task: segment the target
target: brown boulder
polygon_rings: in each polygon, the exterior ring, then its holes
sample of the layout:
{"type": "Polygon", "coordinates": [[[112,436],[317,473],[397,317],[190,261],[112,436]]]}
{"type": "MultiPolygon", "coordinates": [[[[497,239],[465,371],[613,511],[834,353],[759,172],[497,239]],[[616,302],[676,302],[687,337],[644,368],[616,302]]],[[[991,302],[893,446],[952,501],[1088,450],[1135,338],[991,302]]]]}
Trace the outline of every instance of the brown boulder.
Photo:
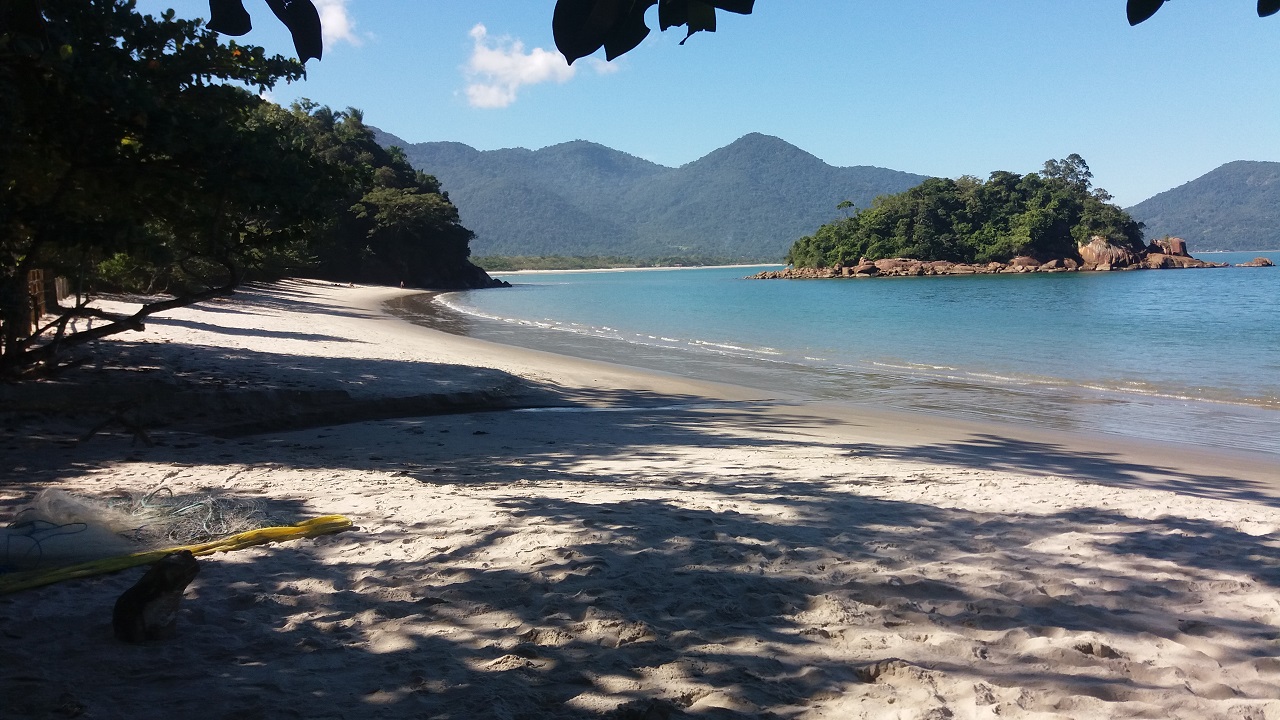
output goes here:
{"type": "Polygon", "coordinates": [[[1143,266],[1150,269],[1159,269],[1175,267],[1173,259],[1166,254],[1154,252],[1149,252],[1142,262],[1143,266]]]}
{"type": "Polygon", "coordinates": [[[1166,256],[1170,264],[1165,267],[1182,268],[1201,268],[1224,267],[1226,263],[1216,263],[1204,261],[1188,256],[1166,256]]]}
{"type": "Polygon", "coordinates": [[[1185,240],[1177,237],[1169,237],[1156,240],[1152,242],[1149,252],[1157,253],[1179,257],[1189,257],[1185,240]]]}
{"type": "Polygon", "coordinates": [[[1271,260],[1265,257],[1257,257],[1251,261],[1237,264],[1236,267],[1271,267],[1275,265],[1271,260]]]}
{"type": "Polygon", "coordinates": [[[886,275],[905,276],[915,276],[924,274],[923,263],[918,260],[907,258],[894,258],[890,259],[883,259],[875,261],[874,264],[882,274],[886,275]]]}
{"type": "Polygon", "coordinates": [[[1108,270],[1114,267],[1123,267],[1131,265],[1138,261],[1137,255],[1132,251],[1113,244],[1102,236],[1093,236],[1088,244],[1078,245],[1078,251],[1085,264],[1092,265],[1107,265],[1108,270]]]}

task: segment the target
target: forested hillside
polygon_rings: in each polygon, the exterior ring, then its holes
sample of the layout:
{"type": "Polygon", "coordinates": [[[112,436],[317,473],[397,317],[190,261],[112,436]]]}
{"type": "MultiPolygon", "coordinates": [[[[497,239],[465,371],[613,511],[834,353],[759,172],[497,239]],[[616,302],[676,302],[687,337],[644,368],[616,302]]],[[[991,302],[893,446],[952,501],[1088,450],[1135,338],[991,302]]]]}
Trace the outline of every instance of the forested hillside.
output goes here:
{"type": "Polygon", "coordinates": [[[1170,235],[1183,237],[1195,251],[1231,250],[1244,251],[1280,248],[1280,162],[1237,161],[1225,164],[1201,177],[1157,195],[1130,208],[1129,213],[1145,224],[1147,237],[1170,235]]]}
{"type": "Polygon", "coordinates": [[[794,239],[839,216],[836,206],[846,200],[865,207],[878,195],[900,192],[922,181],[924,176],[873,167],[835,167],[775,137],[753,133],[680,168],[665,167],[595,143],[575,141],[538,150],[514,149],[479,151],[460,143],[408,143],[384,132],[378,142],[403,147],[412,165],[437,177],[459,208],[462,223],[477,234],[472,246],[476,255],[630,256],[635,258],[708,256],[742,260],[780,260],[794,239]]]}

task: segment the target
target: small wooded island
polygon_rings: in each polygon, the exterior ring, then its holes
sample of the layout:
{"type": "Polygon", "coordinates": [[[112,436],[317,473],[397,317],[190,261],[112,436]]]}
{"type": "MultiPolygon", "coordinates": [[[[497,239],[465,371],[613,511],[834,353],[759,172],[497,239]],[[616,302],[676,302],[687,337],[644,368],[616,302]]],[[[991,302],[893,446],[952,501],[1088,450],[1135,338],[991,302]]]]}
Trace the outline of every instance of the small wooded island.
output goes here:
{"type": "Polygon", "coordinates": [[[1180,238],[1167,238],[1145,243],[1141,224],[1115,204],[1107,191],[1092,186],[1092,174],[1083,158],[1074,153],[1063,160],[1048,160],[1040,173],[993,172],[986,183],[970,175],[958,179],[932,178],[900,194],[878,197],[869,208],[859,211],[846,201],[839,208],[853,212],[794,242],[786,258],[789,269],[754,274],[755,279],[977,274],[1005,272],[1048,272],[1206,267],[1226,266],[1192,258],[1180,238]]]}

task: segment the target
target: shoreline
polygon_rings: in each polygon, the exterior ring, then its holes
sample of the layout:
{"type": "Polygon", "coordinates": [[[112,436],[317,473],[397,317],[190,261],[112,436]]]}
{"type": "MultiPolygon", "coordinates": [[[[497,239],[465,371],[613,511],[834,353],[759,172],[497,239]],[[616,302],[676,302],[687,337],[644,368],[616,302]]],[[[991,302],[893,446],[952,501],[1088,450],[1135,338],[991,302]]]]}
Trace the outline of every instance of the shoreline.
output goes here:
{"type": "MultiPolygon", "coordinates": [[[[1205,442],[1173,441],[1145,436],[1079,428],[1065,429],[1009,419],[914,409],[885,407],[872,401],[813,397],[794,387],[786,389],[742,382],[747,378],[743,376],[737,383],[729,382],[727,386],[738,387],[801,405],[826,408],[845,416],[867,415],[887,418],[895,424],[914,423],[955,434],[950,428],[966,428],[973,432],[995,432],[1014,435],[1034,436],[1039,439],[1065,437],[1072,439],[1072,444],[1105,447],[1113,451],[1131,451],[1141,448],[1143,458],[1157,459],[1171,452],[1192,457],[1206,456],[1218,459],[1208,463],[1197,461],[1203,469],[1216,462],[1246,470],[1251,478],[1260,478],[1274,470],[1274,477],[1280,478],[1280,454],[1260,450],[1235,447],[1221,450],[1205,442]],[[1235,458],[1247,459],[1246,463],[1235,463],[1235,458]],[[1259,471],[1258,466],[1273,469],[1259,471]]],[[[458,336],[470,338],[467,322],[489,323],[494,321],[459,311],[437,300],[441,296],[451,294],[456,291],[438,291],[409,296],[400,300],[423,298],[423,302],[414,302],[410,311],[404,304],[391,313],[413,324],[458,336]],[[416,315],[419,308],[429,311],[415,323],[404,315],[416,315]]],[[[617,360],[585,360],[582,355],[565,355],[534,349],[532,345],[504,343],[502,339],[493,339],[491,333],[481,333],[483,340],[503,347],[545,353],[549,362],[562,358],[616,365],[641,374],[650,373],[698,381],[693,373],[675,375],[647,367],[622,363],[617,360]]],[[[1193,401],[1210,406],[1218,405],[1273,412],[1271,408],[1206,398],[1193,401]]],[[[1163,402],[1178,402],[1180,398],[1139,395],[1143,399],[1152,399],[1163,402]]],[[[502,329],[513,328],[513,334],[534,330],[518,325],[504,325],[502,329]]]]}
{"type": "Polygon", "coordinates": [[[0,483],[0,521],[6,522],[40,488],[90,498],[155,493],[255,502],[279,522],[339,512],[353,520],[355,531],[207,557],[179,612],[176,639],[124,647],[111,638],[110,607],[141,570],[67,582],[0,598],[0,631],[15,672],[0,677],[0,712],[17,717],[46,716],[72,704],[90,716],[155,718],[199,715],[216,696],[224,713],[287,716],[320,697],[331,715],[407,718],[529,716],[568,720],[644,717],[996,717],[1009,718],[1270,717],[1280,713],[1280,654],[1273,639],[1280,620],[1280,476],[1273,461],[1020,428],[842,407],[456,336],[414,325],[382,311],[382,304],[415,291],[292,281],[248,288],[230,299],[152,317],[147,330],[105,340],[102,351],[138,374],[227,394],[269,390],[336,391],[365,401],[498,388],[552,393],[558,408],[388,418],[231,438],[211,437],[176,424],[153,429],[148,445],[119,425],[75,443],[94,418],[56,415],[5,437],[0,463],[17,469],[0,483]]]}

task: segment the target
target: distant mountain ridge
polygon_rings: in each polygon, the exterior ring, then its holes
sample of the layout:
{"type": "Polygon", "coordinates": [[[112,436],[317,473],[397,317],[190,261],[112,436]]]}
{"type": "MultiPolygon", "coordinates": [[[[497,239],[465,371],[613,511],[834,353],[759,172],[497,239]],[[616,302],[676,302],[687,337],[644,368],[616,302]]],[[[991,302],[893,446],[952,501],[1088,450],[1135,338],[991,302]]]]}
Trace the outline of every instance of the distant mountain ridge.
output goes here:
{"type": "Polygon", "coordinates": [[[1220,250],[1267,250],[1280,248],[1280,162],[1237,161],[1225,164],[1198,178],[1148,199],[1128,209],[1132,217],[1146,224],[1145,233],[1149,240],[1170,234],[1184,238],[1193,253],[1220,250]]]}
{"type": "Polygon", "coordinates": [[[388,133],[378,134],[380,144],[401,146],[414,167],[437,176],[459,209],[463,224],[478,234],[472,245],[475,255],[609,255],[641,258],[694,255],[746,260],[781,260],[793,241],[840,215],[836,207],[843,199],[865,208],[877,195],[897,193],[921,183],[926,176],[869,166],[835,167],[779,138],[753,133],[679,168],[670,168],[588,141],[572,141],[534,151],[521,148],[481,151],[457,142],[408,143],[388,133]]]}
{"type": "MultiPolygon", "coordinates": [[[[839,216],[836,205],[845,199],[864,209],[878,195],[899,193],[922,182],[927,176],[868,166],[836,167],[778,138],[754,132],[679,168],[666,167],[596,143],[578,140],[535,150],[521,148],[481,151],[459,142],[412,143],[378,130],[378,143],[402,147],[413,166],[438,177],[460,211],[463,224],[478,234],[472,245],[475,255],[603,255],[641,258],[698,255],[731,259],[780,261],[794,241],[839,216]]],[[[1280,162],[1236,161],[1128,208],[1134,218],[1144,223],[1148,240],[1171,234],[1186,239],[1192,251],[1280,249],[1280,162]]]]}

